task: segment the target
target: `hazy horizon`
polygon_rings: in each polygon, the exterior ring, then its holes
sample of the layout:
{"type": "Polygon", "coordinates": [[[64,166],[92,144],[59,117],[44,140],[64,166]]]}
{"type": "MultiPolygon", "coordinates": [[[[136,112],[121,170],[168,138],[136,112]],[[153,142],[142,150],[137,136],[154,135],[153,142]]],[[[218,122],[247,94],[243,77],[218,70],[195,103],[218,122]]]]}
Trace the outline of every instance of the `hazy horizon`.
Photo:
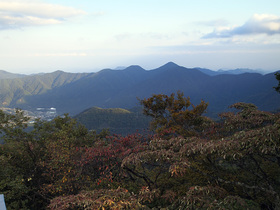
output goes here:
{"type": "MultiPolygon", "coordinates": [[[[11,72],[4,69],[0,69],[0,71],[4,71],[10,73],[17,74],[30,75],[43,74],[48,73],[52,73],[58,71],[60,71],[68,73],[96,73],[103,70],[109,69],[119,71],[119,70],[123,70],[129,67],[134,66],[139,66],[145,70],[147,71],[154,70],[163,66],[167,64],[168,63],[175,63],[171,61],[166,63],[165,63],[152,69],[146,69],[139,65],[135,64],[134,64],[127,66],[118,66],[114,68],[110,68],[96,69],[76,69],[78,70],[72,69],[68,69],[68,71],[65,71],[61,69],[56,69],[52,71],[46,72],[23,72],[19,73],[15,72],[11,72]]],[[[176,65],[181,66],[188,69],[205,69],[216,72],[222,71],[226,71],[245,70],[245,71],[248,70],[247,72],[251,72],[258,73],[265,75],[266,74],[273,73],[280,70],[272,70],[268,71],[263,69],[255,69],[243,68],[229,69],[223,68],[225,69],[216,69],[202,68],[198,66],[194,67],[190,67],[179,65],[176,63],[175,62],[176,65]]]]}
{"type": "Polygon", "coordinates": [[[201,67],[213,70],[245,68],[254,69],[262,69],[267,73],[276,71],[280,69],[280,2],[276,0],[266,2],[261,0],[235,1],[231,0],[223,2],[216,0],[211,1],[203,0],[191,1],[173,0],[136,1],[122,0],[118,1],[108,0],[99,1],[87,0],[82,1],[66,0],[57,1],[53,0],[0,0],[0,69],[14,73],[28,74],[61,70],[67,72],[94,72],[109,68],[113,69],[119,66],[138,65],[148,70],[157,68],[171,61],[187,68],[201,67]]]}

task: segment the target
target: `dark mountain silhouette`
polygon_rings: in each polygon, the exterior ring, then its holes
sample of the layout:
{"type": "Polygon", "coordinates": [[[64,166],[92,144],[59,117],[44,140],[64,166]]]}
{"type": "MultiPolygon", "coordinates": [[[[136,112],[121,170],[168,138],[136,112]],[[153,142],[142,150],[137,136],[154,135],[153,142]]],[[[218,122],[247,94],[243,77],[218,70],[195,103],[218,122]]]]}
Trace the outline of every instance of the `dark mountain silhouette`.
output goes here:
{"type": "Polygon", "coordinates": [[[156,69],[147,71],[139,66],[131,66],[122,70],[117,70],[105,69],[95,73],[90,73],[76,74],[59,71],[47,74],[30,76],[26,76],[22,78],[0,80],[0,102],[2,106],[11,107],[18,107],[24,109],[34,109],[37,107],[56,107],[59,114],[66,113],[74,115],[79,113],[94,106],[104,108],[123,108],[127,109],[140,105],[137,97],[141,99],[149,97],[153,94],[168,94],[179,91],[184,92],[185,96],[189,96],[194,104],[200,103],[202,99],[207,102],[209,102],[208,113],[211,116],[226,110],[228,106],[236,102],[247,102],[256,104],[260,109],[271,111],[277,110],[280,106],[280,95],[272,88],[278,84],[273,73],[264,75],[256,73],[228,74],[209,75],[210,70],[206,74],[199,68],[195,68],[189,69],[170,62],[156,69]]]}

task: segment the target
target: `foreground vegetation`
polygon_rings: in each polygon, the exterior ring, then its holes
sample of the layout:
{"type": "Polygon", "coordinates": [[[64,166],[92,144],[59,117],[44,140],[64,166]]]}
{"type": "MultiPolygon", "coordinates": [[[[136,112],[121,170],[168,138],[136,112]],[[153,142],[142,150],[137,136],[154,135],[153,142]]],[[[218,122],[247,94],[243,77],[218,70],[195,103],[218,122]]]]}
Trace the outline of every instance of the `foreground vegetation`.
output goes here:
{"type": "Polygon", "coordinates": [[[25,132],[27,119],[20,110],[14,116],[0,111],[0,128],[3,134],[4,144],[0,146],[0,193],[4,194],[6,203],[8,209],[148,209],[156,208],[177,209],[280,209],[280,114],[259,111],[253,104],[237,103],[232,105],[233,111],[220,114],[220,119],[217,123],[203,116],[209,105],[203,101],[195,106],[180,91],[176,95],[154,95],[150,98],[141,100],[145,114],[152,117],[151,129],[155,135],[145,134],[135,134],[126,136],[110,135],[105,132],[98,133],[88,130],[67,115],[56,118],[50,122],[37,121],[32,132],[25,132]]]}

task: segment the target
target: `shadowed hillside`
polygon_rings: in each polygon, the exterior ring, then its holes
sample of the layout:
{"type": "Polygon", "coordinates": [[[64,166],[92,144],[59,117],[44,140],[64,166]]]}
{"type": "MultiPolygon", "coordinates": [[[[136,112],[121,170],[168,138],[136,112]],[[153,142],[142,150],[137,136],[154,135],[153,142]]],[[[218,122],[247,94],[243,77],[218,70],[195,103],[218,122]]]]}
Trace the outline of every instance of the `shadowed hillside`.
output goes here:
{"type": "Polygon", "coordinates": [[[114,108],[104,109],[96,107],[92,108],[88,109],[79,114],[74,117],[79,122],[86,126],[90,130],[96,130],[98,133],[104,129],[109,129],[110,133],[121,134],[125,135],[130,133],[134,133],[138,131],[148,130],[149,126],[150,119],[142,114],[142,109],[136,108],[129,110],[118,108],[114,108]]]}

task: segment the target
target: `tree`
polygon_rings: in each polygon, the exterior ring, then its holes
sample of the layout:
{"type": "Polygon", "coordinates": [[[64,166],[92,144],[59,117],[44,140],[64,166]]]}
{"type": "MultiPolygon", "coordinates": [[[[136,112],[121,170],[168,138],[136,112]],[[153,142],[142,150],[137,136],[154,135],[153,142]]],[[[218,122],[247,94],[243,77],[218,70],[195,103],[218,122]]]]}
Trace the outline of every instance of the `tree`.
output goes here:
{"type": "Polygon", "coordinates": [[[255,208],[256,205],[260,208],[276,209],[280,207],[280,184],[279,180],[280,168],[280,133],[279,114],[274,114],[267,112],[260,111],[253,104],[237,103],[230,107],[238,109],[237,112],[222,113],[220,121],[214,125],[215,132],[205,135],[189,137],[174,137],[170,139],[162,138],[153,138],[149,143],[145,150],[135,154],[131,154],[124,159],[122,166],[129,171],[138,179],[145,181],[148,188],[152,190],[158,189],[161,195],[152,201],[155,206],[158,201],[163,205],[167,198],[173,198],[174,209],[197,208],[202,206],[206,208],[217,208],[221,207],[228,208],[232,208],[238,206],[245,208],[255,208]],[[196,200],[200,202],[193,202],[196,200]]]}
{"type": "Polygon", "coordinates": [[[218,127],[218,138],[206,139],[194,139],[185,143],[181,148],[179,153],[182,160],[188,160],[188,165],[186,169],[182,167],[182,161],[175,164],[172,168],[182,171],[190,169],[204,175],[213,186],[217,184],[232,195],[237,195],[244,199],[249,199],[257,203],[264,208],[272,209],[276,209],[280,207],[280,201],[279,197],[280,189],[279,175],[280,171],[280,140],[280,135],[279,131],[280,127],[279,121],[280,117],[279,114],[274,114],[267,112],[259,111],[256,106],[250,104],[238,103],[231,106],[241,111],[222,114],[223,119],[218,127]]]}
{"type": "Polygon", "coordinates": [[[275,73],[276,80],[278,80],[279,84],[278,82],[278,86],[274,87],[276,91],[280,93],[280,73],[278,72],[275,73]]]}
{"type": "Polygon", "coordinates": [[[41,177],[40,167],[38,167],[38,162],[40,154],[40,143],[35,140],[32,135],[25,130],[27,127],[28,118],[24,116],[24,112],[17,109],[14,115],[8,114],[2,111],[0,112],[1,118],[1,131],[4,142],[1,146],[0,155],[1,166],[0,173],[1,178],[0,191],[5,194],[6,202],[8,207],[18,209],[41,208],[45,199],[39,192],[39,181],[41,177]]]}
{"type": "MultiPolygon", "coordinates": [[[[158,129],[173,129],[178,135],[151,135],[145,136],[138,134],[123,136],[116,135],[108,136],[106,132],[99,135],[90,132],[67,115],[55,118],[52,122],[37,121],[32,132],[25,131],[27,119],[20,110],[14,115],[10,115],[0,112],[0,126],[5,142],[0,148],[0,193],[5,193],[8,207],[18,209],[41,209],[47,207],[51,209],[97,209],[140,208],[144,209],[155,208],[178,209],[280,209],[280,114],[261,111],[253,104],[237,103],[231,106],[235,111],[220,114],[221,119],[217,122],[207,121],[201,114],[197,114],[200,123],[191,123],[184,127],[192,133],[182,133],[183,125],[171,124],[178,121],[176,113],[182,114],[192,112],[195,108],[186,111],[178,106],[189,107],[181,92],[177,98],[167,96],[151,99],[153,101],[159,99],[160,108],[155,108],[153,114],[157,114],[161,110],[158,116],[165,116],[167,125],[163,124],[156,124],[158,129]]],[[[152,103],[151,109],[158,105],[152,103]]],[[[206,107],[202,106],[201,111],[206,107]]],[[[183,119],[193,119],[187,117],[183,119]]]]}
{"type": "Polygon", "coordinates": [[[79,162],[83,151],[80,149],[76,150],[77,147],[90,145],[95,136],[90,137],[88,131],[67,115],[55,118],[53,121],[49,122],[38,120],[35,124],[32,131],[26,130],[28,120],[22,111],[17,110],[15,115],[11,115],[1,112],[1,130],[3,133],[4,144],[0,146],[0,160],[1,164],[0,177],[2,178],[0,184],[0,191],[8,195],[6,198],[7,206],[17,209],[41,209],[47,206],[50,200],[56,196],[61,195],[67,195],[77,193],[83,185],[81,174],[80,172],[81,168],[79,162]]]}
{"type": "Polygon", "coordinates": [[[153,96],[147,99],[140,100],[140,103],[144,106],[143,110],[144,114],[153,118],[151,122],[151,129],[159,133],[160,133],[166,130],[170,130],[180,135],[187,136],[194,136],[199,134],[199,132],[203,130],[202,124],[206,122],[206,117],[201,116],[206,111],[208,104],[202,100],[201,103],[195,106],[190,101],[190,97],[186,98],[182,92],[178,91],[176,99],[174,92],[170,96],[162,94],[153,95],[153,96]]]}
{"type": "Polygon", "coordinates": [[[33,134],[38,139],[37,141],[42,143],[42,152],[39,158],[39,166],[42,170],[42,175],[43,181],[40,186],[40,191],[46,196],[51,199],[57,196],[75,194],[84,186],[84,178],[82,175],[82,163],[80,162],[85,146],[91,146],[93,138],[85,127],[77,123],[78,122],[67,115],[62,116],[64,117],[57,117],[53,120],[49,122],[37,122],[34,127],[33,134]]]}
{"type": "Polygon", "coordinates": [[[137,134],[133,134],[125,136],[117,135],[108,136],[104,139],[99,139],[90,147],[85,148],[84,152],[82,156],[81,161],[84,165],[83,166],[83,172],[82,172],[93,185],[92,187],[97,188],[113,188],[120,185],[127,187],[130,184],[127,184],[130,180],[125,172],[122,168],[121,165],[124,158],[133,153],[137,153],[143,150],[146,146],[147,138],[145,135],[137,134]],[[124,182],[122,181],[127,180],[124,182]]]}

